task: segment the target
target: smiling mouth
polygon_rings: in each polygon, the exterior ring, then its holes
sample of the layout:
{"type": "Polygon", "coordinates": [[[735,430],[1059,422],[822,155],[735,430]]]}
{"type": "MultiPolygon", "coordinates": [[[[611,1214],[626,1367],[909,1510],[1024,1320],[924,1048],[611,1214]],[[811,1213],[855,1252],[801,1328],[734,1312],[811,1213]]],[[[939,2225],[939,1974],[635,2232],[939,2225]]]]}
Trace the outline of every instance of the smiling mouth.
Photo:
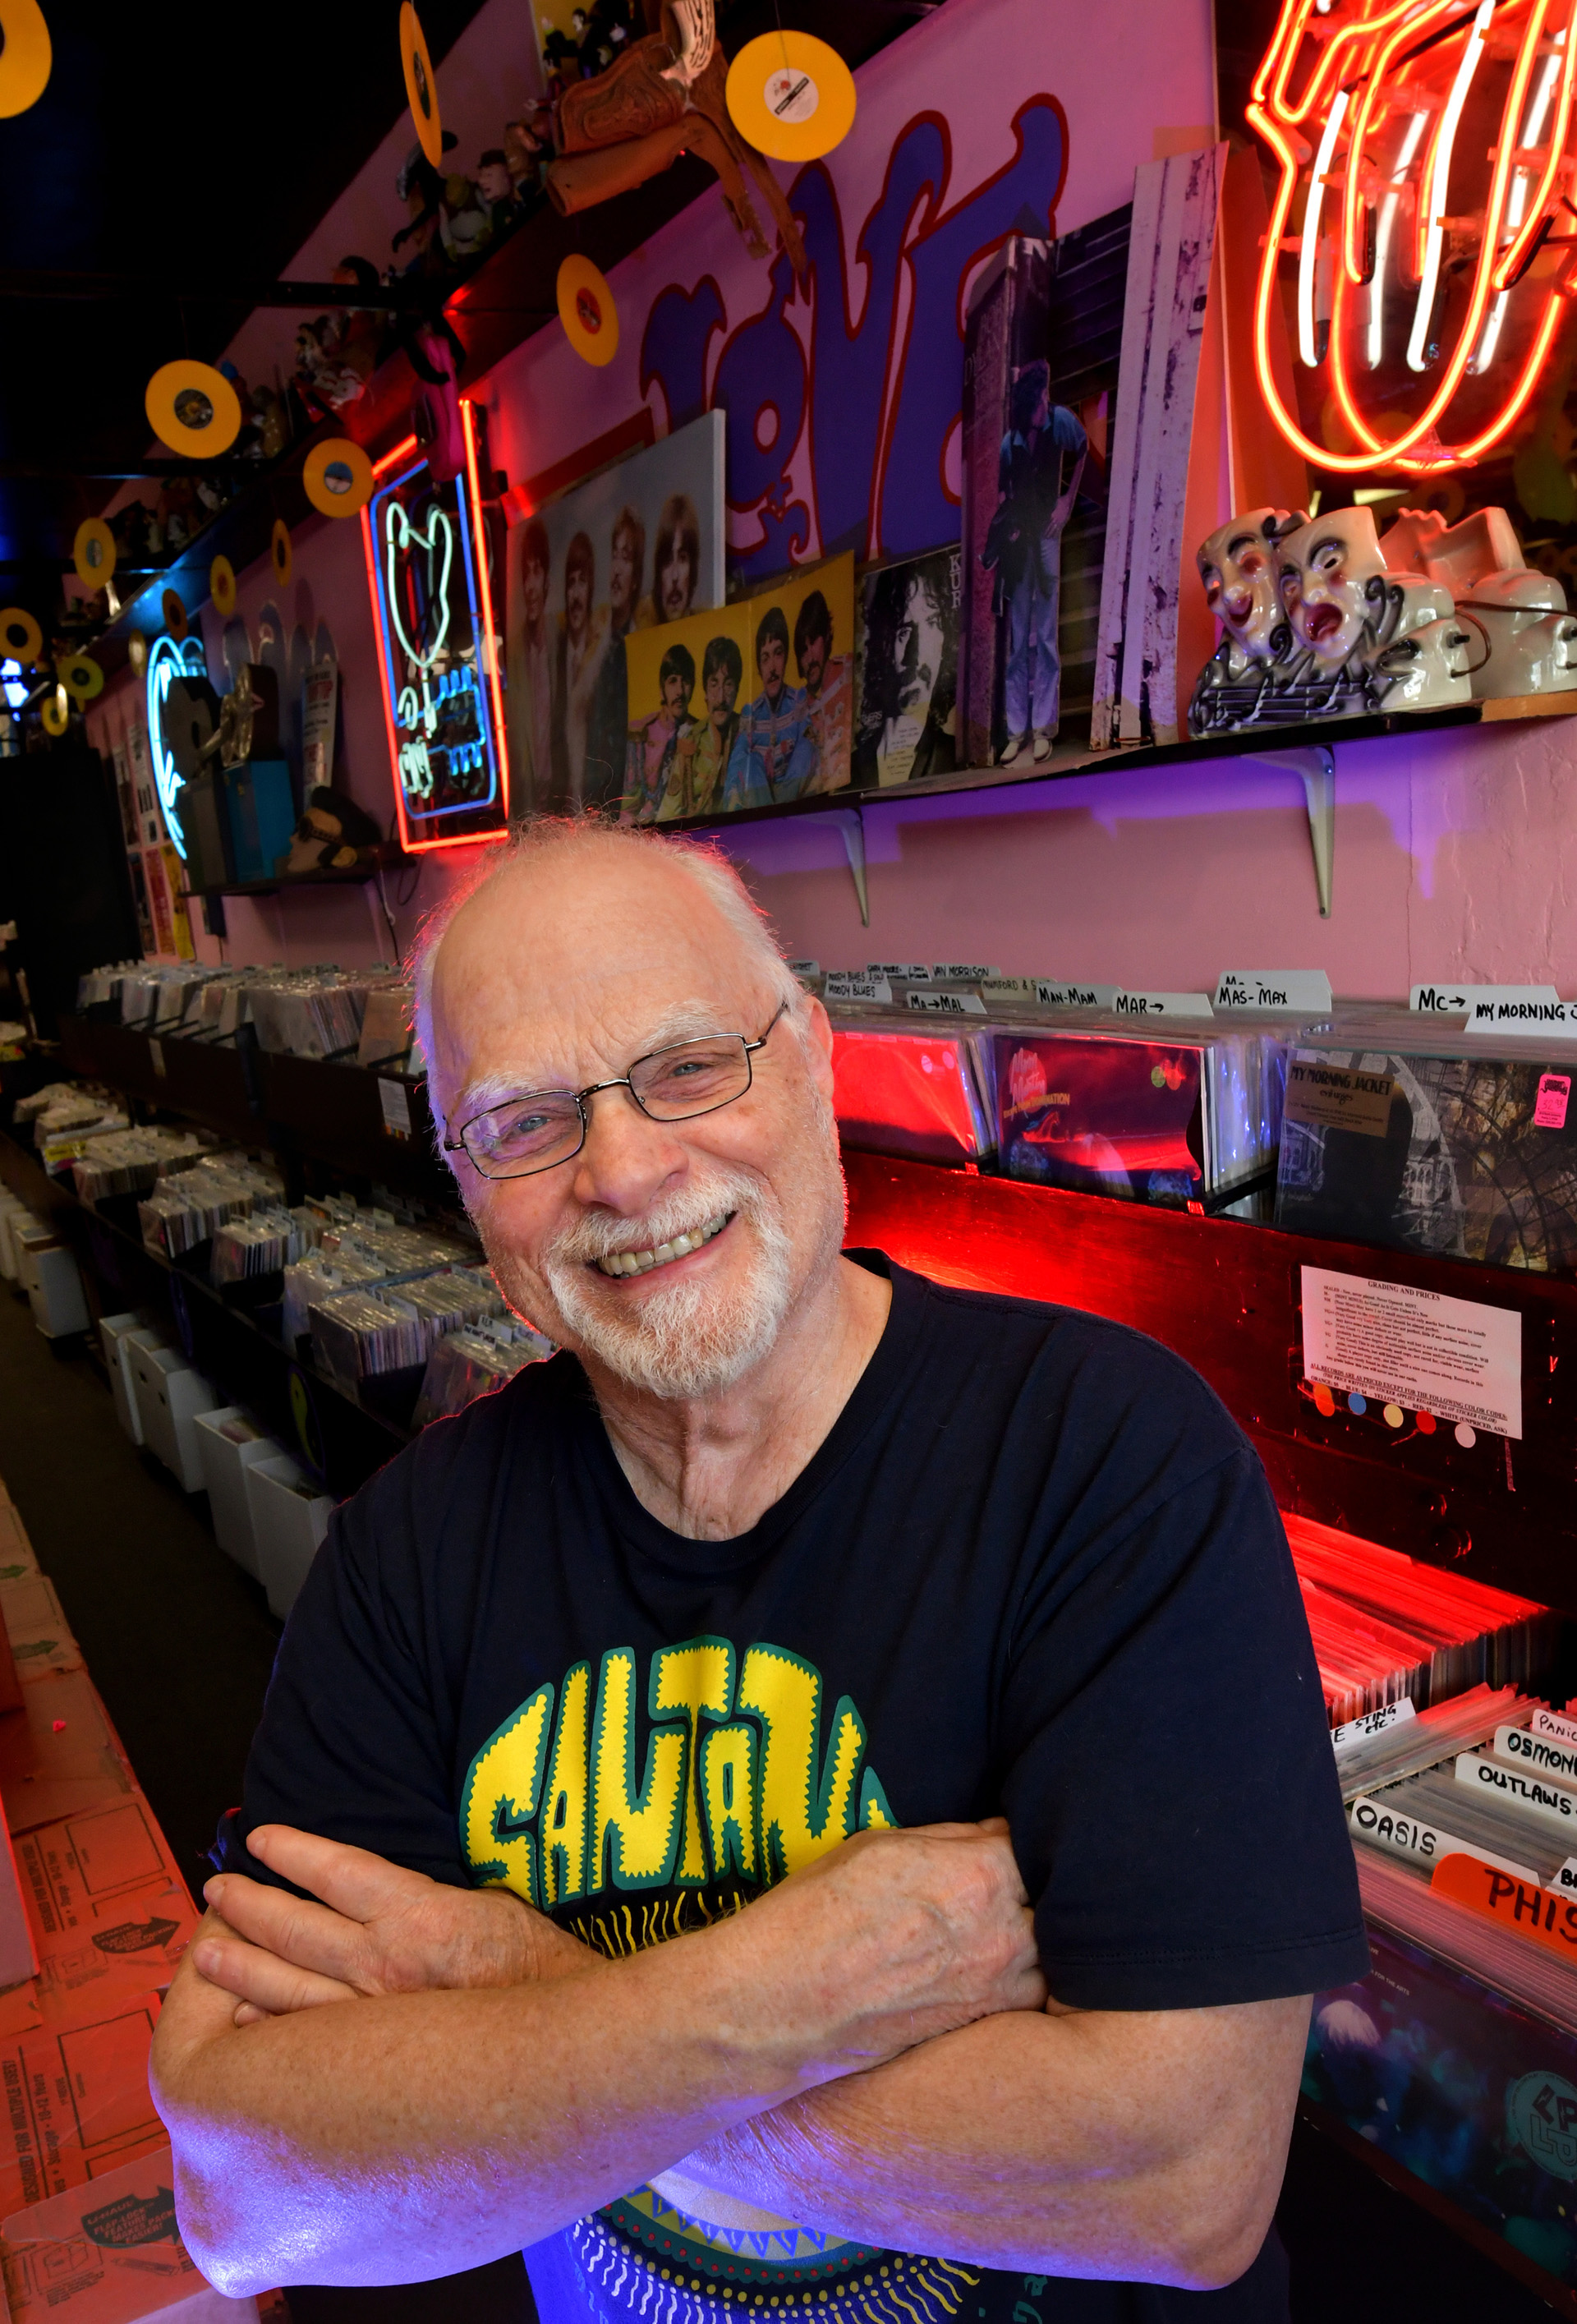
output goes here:
{"type": "Polygon", "coordinates": [[[610,1253],[593,1262],[600,1272],[608,1277],[640,1276],[695,1252],[716,1237],[734,1216],[733,1213],[723,1213],[701,1226],[653,1247],[610,1253]]]}

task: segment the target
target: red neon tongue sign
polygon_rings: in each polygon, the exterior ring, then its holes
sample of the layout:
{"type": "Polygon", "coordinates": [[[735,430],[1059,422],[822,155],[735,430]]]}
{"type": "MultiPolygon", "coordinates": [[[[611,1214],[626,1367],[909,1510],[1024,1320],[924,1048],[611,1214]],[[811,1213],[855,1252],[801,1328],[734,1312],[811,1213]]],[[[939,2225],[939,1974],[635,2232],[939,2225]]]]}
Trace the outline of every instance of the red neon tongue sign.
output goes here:
{"type": "Polygon", "coordinates": [[[1355,473],[1385,466],[1420,475],[1474,462],[1509,431],[1532,394],[1577,277],[1549,254],[1573,238],[1573,70],[1577,64],[1577,0],[1287,0],[1257,77],[1246,116],[1277,157],[1280,176],[1259,272],[1255,314],[1255,358],[1261,391],[1281,433],[1308,460],[1327,472],[1355,473]],[[1269,357],[1269,328],[1286,259],[1296,262],[1296,359],[1317,376],[1360,449],[1347,454],[1310,439],[1282,397],[1269,357]]]}

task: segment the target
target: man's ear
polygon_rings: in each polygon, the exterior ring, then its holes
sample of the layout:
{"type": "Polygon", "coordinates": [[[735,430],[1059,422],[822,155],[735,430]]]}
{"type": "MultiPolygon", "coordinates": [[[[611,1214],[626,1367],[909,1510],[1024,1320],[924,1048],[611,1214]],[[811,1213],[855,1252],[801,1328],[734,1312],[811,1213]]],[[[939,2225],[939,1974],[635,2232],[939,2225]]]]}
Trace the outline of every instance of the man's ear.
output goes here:
{"type": "Polygon", "coordinates": [[[820,999],[814,995],[807,995],[804,1010],[804,1019],[809,1031],[813,1052],[824,1062],[828,1078],[827,1084],[830,1093],[833,1048],[833,1029],[828,1014],[820,999]]]}

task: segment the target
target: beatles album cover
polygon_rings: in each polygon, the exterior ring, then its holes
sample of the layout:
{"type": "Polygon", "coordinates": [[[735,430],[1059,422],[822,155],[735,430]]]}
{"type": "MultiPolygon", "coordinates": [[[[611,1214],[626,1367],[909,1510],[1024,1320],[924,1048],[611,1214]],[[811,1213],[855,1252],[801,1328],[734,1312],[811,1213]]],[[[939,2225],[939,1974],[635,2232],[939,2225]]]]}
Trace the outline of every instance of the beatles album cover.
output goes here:
{"type": "Polygon", "coordinates": [[[850,779],[853,715],[854,580],[853,554],[795,571],[753,595],[689,620],[632,632],[627,641],[628,716],[626,770],[621,820],[635,824],[660,823],[765,807],[844,788],[850,779]]]}
{"type": "Polygon", "coordinates": [[[588,808],[618,811],[625,790],[628,723],[641,713],[628,688],[627,648],[647,632],[688,636],[692,618],[724,603],[724,412],[717,410],[611,466],[512,524],[507,534],[506,668],[509,734],[515,805],[520,813],[576,813],[588,808]]]}

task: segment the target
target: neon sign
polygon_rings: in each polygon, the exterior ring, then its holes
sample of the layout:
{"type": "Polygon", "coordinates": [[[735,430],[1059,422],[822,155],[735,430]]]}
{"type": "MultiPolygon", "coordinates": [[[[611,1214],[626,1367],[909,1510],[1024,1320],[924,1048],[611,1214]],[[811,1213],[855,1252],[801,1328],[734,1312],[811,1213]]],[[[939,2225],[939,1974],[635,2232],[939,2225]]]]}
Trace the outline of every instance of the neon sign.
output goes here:
{"type": "Polygon", "coordinates": [[[377,464],[375,489],[362,516],[369,587],[379,640],[386,721],[401,841],[409,853],[494,840],[507,829],[509,799],[499,659],[503,644],[495,632],[472,406],[461,403],[467,460],[465,485],[437,482],[412,438],[377,464]]]}
{"type": "Polygon", "coordinates": [[[1526,408],[1573,290],[1573,69],[1577,62],[1577,0],[1287,0],[1257,76],[1246,117],[1275,154],[1281,172],[1259,274],[1254,355],[1262,394],[1282,435],[1320,469],[1346,475],[1384,466],[1419,475],[1468,466],[1504,438],[1526,408]],[[1296,360],[1317,383],[1354,449],[1314,441],[1287,408],[1270,358],[1271,325],[1287,260],[1295,261],[1296,360]]]}
{"type": "Polygon", "coordinates": [[[149,650],[146,668],[146,707],[148,735],[156,789],[169,837],[184,862],[187,853],[180,818],[174,803],[185,779],[171,757],[164,733],[163,712],[171,687],[178,678],[206,674],[206,663],[202,641],[192,636],[180,642],[166,634],[158,638],[149,650]]]}

